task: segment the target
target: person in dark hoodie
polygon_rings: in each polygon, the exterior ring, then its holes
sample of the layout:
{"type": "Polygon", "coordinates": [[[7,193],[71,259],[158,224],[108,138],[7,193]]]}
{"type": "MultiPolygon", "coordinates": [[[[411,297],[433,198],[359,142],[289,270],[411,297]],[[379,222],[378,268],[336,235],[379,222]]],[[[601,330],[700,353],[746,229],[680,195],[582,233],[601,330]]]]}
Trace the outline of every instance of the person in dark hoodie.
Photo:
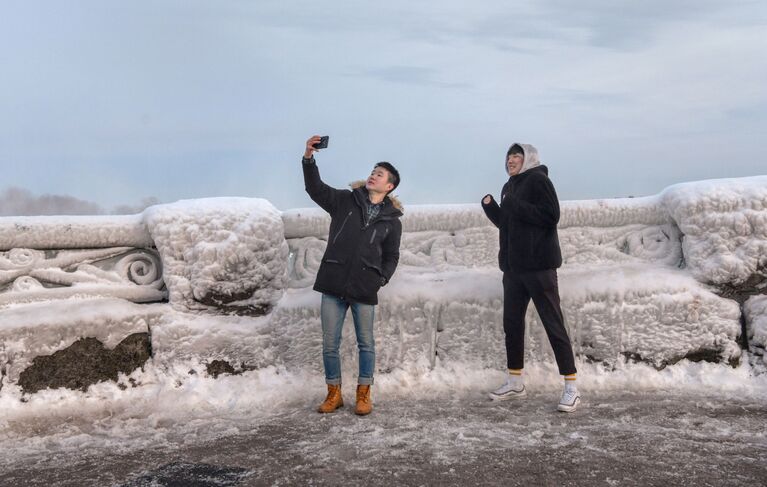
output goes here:
{"type": "Polygon", "coordinates": [[[400,184],[399,172],[389,162],[380,162],[376,164],[367,180],[353,183],[351,191],[335,189],[322,181],[313,155],[320,136],[313,136],[307,141],[302,163],[306,190],[313,201],[330,214],[331,218],[327,245],[313,289],[322,293],[321,316],[323,339],[323,362],[328,392],[325,400],[318,408],[319,413],[330,413],[343,406],[341,391],[341,367],[339,353],[342,329],[347,310],[351,307],[359,353],[359,370],[355,414],[366,415],[372,411],[371,388],[375,363],[375,345],[373,329],[375,306],[378,302],[377,293],[392,277],[398,264],[402,228],[400,218],[403,214],[401,205],[390,193],[400,184]]]}
{"type": "Polygon", "coordinates": [[[531,298],[540,317],[555,355],[560,374],[564,376],[564,388],[557,409],[564,412],[575,411],[581,399],[576,386],[576,370],[572,348],[561,311],[556,268],[561,267],[562,261],[557,229],[560,213],[558,198],[545,166],[540,164],[537,150],[531,145],[514,143],[507,152],[506,168],[509,178],[502,188],[500,206],[489,193],[482,200],[482,206],[487,216],[499,230],[499,264],[503,274],[504,305],[503,316],[508,374],[506,381],[497,389],[488,394],[492,400],[502,400],[521,397],[526,394],[523,378],[524,352],[525,314],[531,298]]]}

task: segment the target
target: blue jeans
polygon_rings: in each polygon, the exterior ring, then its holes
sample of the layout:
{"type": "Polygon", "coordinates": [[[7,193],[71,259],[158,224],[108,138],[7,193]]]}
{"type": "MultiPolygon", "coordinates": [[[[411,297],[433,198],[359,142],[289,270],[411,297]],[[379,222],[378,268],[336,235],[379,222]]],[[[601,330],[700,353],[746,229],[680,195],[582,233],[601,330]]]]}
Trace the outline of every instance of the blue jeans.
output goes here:
{"type": "Polygon", "coordinates": [[[359,369],[358,384],[365,385],[373,384],[373,375],[375,364],[375,343],[373,333],[374,311],[376,306],[350,302],[343,299],[323,293],[321,304],[321,319],[323,338],[323,362],[327,384],[341,384],[341,364],[339,352],[343,326],[347,310],[351,306],[359,354],[359,369]]]}

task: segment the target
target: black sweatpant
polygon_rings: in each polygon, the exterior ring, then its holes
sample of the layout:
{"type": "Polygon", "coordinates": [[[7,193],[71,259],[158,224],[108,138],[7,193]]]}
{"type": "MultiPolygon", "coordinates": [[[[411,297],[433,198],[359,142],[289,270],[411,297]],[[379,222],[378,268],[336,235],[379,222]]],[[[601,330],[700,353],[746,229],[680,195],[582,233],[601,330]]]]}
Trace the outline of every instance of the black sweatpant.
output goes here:
{"type": "Polygon", "coordinates": [[[511,369],[522,369],[524,365],[525,314],[531,298],[540,317],[555,355],[560,374],[565,375],[576,373],[573,351],[564,323],[560,302],[556,269],[516,272],[503,272],[504,300],[503,320],[507,357],[507,366],[511,369]]]}

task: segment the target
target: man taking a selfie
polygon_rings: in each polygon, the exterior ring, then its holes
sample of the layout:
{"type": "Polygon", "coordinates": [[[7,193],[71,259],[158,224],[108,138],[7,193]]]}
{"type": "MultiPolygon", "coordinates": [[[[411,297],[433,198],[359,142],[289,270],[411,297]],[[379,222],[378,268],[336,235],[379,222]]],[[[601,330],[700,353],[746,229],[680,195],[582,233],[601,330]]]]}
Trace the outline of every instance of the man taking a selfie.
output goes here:
{"type": "Polygon", "coordinates": [[[355,414],[366,415],[372,411],[371,388],[375,363],[375,343],[373,333],[374,314],[378,290],[391,279],[399,260],[402,208],[396,198],[388,195],[400,184],[399,172],[389,162],[378,162],[367,180],[351,184],[352,190],[336,189],[322,182],[313,153],[327,146],[327,138],[314,136],[307,140],[302,163],[306,190],[313,201],[330,214],[331,218],[327,244],[313,289],[322,293],[321,320],[323,339],[323,362],[328,393],[326,399],[318,408],[319,413],[330,413],[343,406],[341,390],[341,366],[339,352],[343,324],[347,311],[351,307],[358,347],[359,369],[355,414]]]}

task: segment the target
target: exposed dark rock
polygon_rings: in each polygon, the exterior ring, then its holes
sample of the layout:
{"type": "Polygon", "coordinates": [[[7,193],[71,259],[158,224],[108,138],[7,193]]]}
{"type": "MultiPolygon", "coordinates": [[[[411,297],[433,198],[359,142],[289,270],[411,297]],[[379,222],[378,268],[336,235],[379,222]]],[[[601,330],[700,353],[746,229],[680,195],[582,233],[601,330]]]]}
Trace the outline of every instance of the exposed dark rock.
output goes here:
{"type": "MultiPolygon", "coordinates": [[[[690,352],[683,356],[674,357],[667,360],[657,361],[649,360],[634,352],[621,352],[627,361],[645,363],[650,365],[659,371],[684,359],[694,362],[699,362],[703,361],[713,363],[721,363],[726,361],[720,350],[708,349],[702,349],[690,352]]],[[[725,362],[732,367],[737,367],[740,362],[739,358],[733,357],[725,362]]]]}
{"type": "Polygon", "coordinates": [[[576,354],[577,357],[582,358],[588,363],[606,363],[605,361],[591,355],[587,354],[576,354]]]}
{"type": "Polygon", "coordinates": [[[762,294],[767,294],[767,276],[765,273],[766,269],[760,269],[757,273],[753,274],[744,282],[738,285],[728,284],[716,285],[717,293],[722,297],[737,301],[741,305],[752,296],[762,294]]]}
{"type": "Polygon", "coordinates": [[[655,361],[649,360],[646,359],[639,354],[634,352],[621,352],[621,355],[625,358],[627,362],[644,363],[653,366],[657,370],[661,370],[666,367],[667,364],[663,363],[664,362],[659,363],[655,361]]]}
{"type": "Polygon", "coordinates": [[[151,341],[148,333],[135,333],[128,336],[112,350],[107,349],[99,340],[91,337],[80,339],[67,348],[46,356],[39,356],[33,359],[32,364],[20,374],[18,383],[24,393],[33,393],[43,389],[64,387],[69,389],[85,391],[90,385],[107,380],[117,381],[119,372],[128,374],[140,367],[151,357],[151,341]]]}
{"type": "Polygon", "coordinates": [[[255,290],[244,292],[231,295],[221,294],[208,294],[195,301],[205,305],[217,308],[223,312],[229,314],[245,316],[251,316],[256,317],[265,315],[272,311],[272,306],[269,304],[261,304],[237,305],[229,304],[237,301],[241,301],[250,298],[255,290]]]}
{"type": "MultiPolygon", "coordinates": [[[[720,351],[714,350],[698,350],[687,354],[683,358],[693,362],[701,362],[703,361],[711,363],[719,363],[723,361],[723,358],[720,351]]],[[[727,362],[730,366],[735,367],[739,364],[739,358],[730,358],[727,362]]]]}
{"type": "MultiPolygon", "coordinates": [[[[214,360],[206,365],[206,370],[209,375],[215,378],[222,374],[238,375],[251,370],[256,370],[257,367],[243,363],[240,364],[239,369],[235,369],[228,361],[222,360],[214,360]]],[[[192,370],[190,370],[189,374],[197,374],[192,370]]]]}
{"type": "Polygon", "coordinates": [[[202,300],[208,300],[217,302],[222,304],[226,304],[251,298],[253,294],[257,291],[257,288],[246,289],[238,292],[228,293],[218,293],[212,292],[202,297],[202,300]]]}
{"type": "Polygon", "coordinates": [[[740,305],[741,311],[741,334],[738,340],[742,349],[749,350],[749,345],[747,325],[743,309],[743,304],[751,297],[757,295],[767,294],[767,269],[761,267],[744,282],[738,285],[730,284],[714,285],[718,295],[725,298],[734,300],[740,305]]]}
{"type": "Polygon", "coordinates": [[[236,375],[242,372],[236,372],[233,366],[229,362],[222,360],[214,360],[206,365],[206,370],[209,375],[216,379],[220,374],[225,374],[236,375]]]}
{"type": "Polygon", "coordinates": [[[750,350],[748,325],[746,317],[744,310],[743,304],[740,304],[740,309],[741,313],[740,316],[741,332],[740,341],[740,345],[743,350],[750,350]]]}

